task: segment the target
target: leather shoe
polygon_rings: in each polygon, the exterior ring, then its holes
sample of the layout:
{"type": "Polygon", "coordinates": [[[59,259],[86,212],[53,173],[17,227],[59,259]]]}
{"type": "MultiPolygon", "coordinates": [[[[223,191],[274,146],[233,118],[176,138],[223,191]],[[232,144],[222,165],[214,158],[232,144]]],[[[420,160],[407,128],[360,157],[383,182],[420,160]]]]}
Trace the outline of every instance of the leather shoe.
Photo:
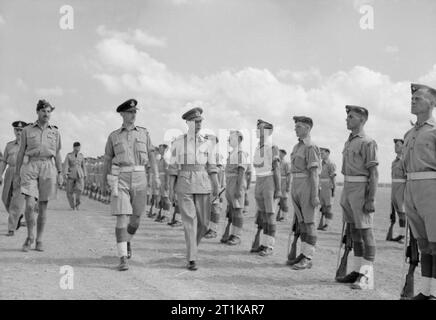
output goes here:
{"type": "Polygon", "coordinates": [[[188,270],[192,271],[196,271],[198,268],[195,261],[189,261],[188,266],[187,265],[188,270]]]}
{"type": "Polygon", "coordinates": [[[120,264],[118,266],[118,270],[121,271],[125,271],[129,269],[128,260],[127,256],[124,256],[120,258],[120,264]]]}

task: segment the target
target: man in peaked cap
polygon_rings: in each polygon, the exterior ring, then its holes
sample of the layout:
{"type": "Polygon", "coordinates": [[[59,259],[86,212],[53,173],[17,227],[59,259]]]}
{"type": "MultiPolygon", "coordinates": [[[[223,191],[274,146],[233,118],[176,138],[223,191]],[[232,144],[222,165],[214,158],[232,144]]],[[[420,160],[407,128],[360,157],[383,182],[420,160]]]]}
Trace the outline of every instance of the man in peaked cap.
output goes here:
{"type": "Polygon", "coordinates": [[[19,229],[21,225],[21,220],[24,214],[25,199],[20,190],[19,186],[13,184],[17,155],[20,147],[22,130],[28,125],[23,121],[16,121],[12,123],[12,127],[14,128],[15,140],[8,142],[4,151],[3,157],[0,157],[0,186],[3,180],[2,176],[6,168],[7,168],[4,181],[2,196],[2,200],[9,215],[8,222],[8,236],[14,236],[14,231],[19,229]]]}
{"type": "Polygon", "coordinates": [[[65,158],[63,170],[64,170],[64,175],[66,179],[66,193],[70,206],[72,210],[79,210],[81,193],[82,193],[84,186],[84,180],[87,175],[87,169],[85,165],[85,159],[82,153],[80,153],[80,142],[73,142],[73,151],[67,154],[66,158],[65,158]]]}
{"type": "Polygon", "coordinates": [[[39,100],[36,108],[38,119],[36,122],[25,127],[21,135],[21,139],[20,148],[17,156],[16,165],[15,178],[16,184],[21,186],[21,191],[25,196],[26,205],[25,208],[25,215],[28,231],[28,235],[22,247],[23,252],[29,251],[31,246],[35,239],[34,234],[35,219],[34,218],[34,210],[38,200],[38,216],[36,224],[37,229],[35,250],[39,251],[43,251],[42,238],[46,222],[48,201],[57,198],[57,188],[56,184],[63,185],[61,150],[61,137],[57,127],[49,123],[50,117],[54,107],[45,100],[39,100]]]}
{"type": "Polygon", "coordinates": [[[320,209],[321,213],[320,224],[319,222],[318,230],[325,231],[327,230],[330,223],[333,218],[332,207],[332,199],[334,195],[335,187],[336,167],[334,163],[329,159],[330,154],[330,150],[327,148],[320,148],[320,152],[322,161],[321,165],[322,165],[320,176],[320,188],[319,195],[321,207],[320,209]]]}
{"type": "Polygon", "coordinates": [[[403,164],[407,177],[406,186],[404,196],[406,213],[413,235],[417,239],[419,250],[421,254],[421,268],[422,280],[418,294],[412,299],[423,300],[436,299],[436,196],[436,159],[435,155],[436,147],[436,122],[433,116],[433,110],[436,105],[436,90],[428,86],[417,84],[411,84],[411,113],[417,116],[416,124],[404,135],[403,164]]]}
{"type": "Polygon", "coordinates": [[[111,197],[111,213],[117,217],[117,221],[115,231],[118,255],[121,260],[117,270],[122,271],[128,270],[128,260],[132,254],[130,243],[139,226],[141,216],[146,208],[147,183],[146,168],[147,164],[150,163],[154,176],[156,186],[160,186],[159,174],[156,163],[155,154],[155,148],[152,144],[150,136],[146,128],[135,125],[137,108],[137,101],[134,99],[129,99],[116,108],[117,112],[119,112],[123,120],[122,126],[110,134],[106,143],[103,170],[102,188],[106,194],[108,182],[112,190],[111,197]]]}
{"type": "Polygon", "coordinates": [[[171,157],[169,170],[170,178],[170,201],[174,202],[175,193],[177,196],[177,202],[182,218],[187,248],[188,270],[193,271],[197,270],[197,263],[196,265],[198,246],[200,241],[207,231],[210,219],[212,199],[218,197],[218,185],[216,159],[216,141],[205,138],[200,132],[203,118],[202,115],[203,111],[202,108],[194,108],[183,114],[182,119],[186,121],[188,125],[188,132],[175,140],[171,147],[171,157]]]}
{"type": "Polygon", "coordinates": [[[259,142],[255,150],[253,163],[256,173],[255,198],[257,207],[256,222],[258,229],[254,240],[252,246],[251,252],[257,253],[261,256],[267,256],[272,255],[275,243],[276,225],[276,211],[281,192],[280,179],[280,163],[279,148],[272,142],[273,125],[263,120],[259,119],[257,123],[257,135],[259,142]]]}
{"type": "Polygon", "coordinates": [[[373,217],[375,209],[374,204],[378,180],[378,172],[377,143],[364,132],[364,126],[368,118],[368,110],[364,107],[347,105],[346,110],[347,116],[346,121],[347,125],[347,129],[351,131],[349,137],[345,143],[343,152],[342,173],[344,176],[344,186],[340,202],[343,212],[344,223],[350,224],[351,235],[353,242],[354,262],[353,271],[345,276],[335,279],[339,282],[344,283],[351,283],[351,288],[356,289],[365,290],[374,288],[374,270],[373,263],[375,259],[376,249],[373,228],[373,217]]]}
{"type": "Polygon", "coordinates": [[[283,221],[289,210],[288,205],[288,198],[290,190],[291,174],[290,167],[290,163],[285,160],[287,153],[285,149],[280,149],[280,162],[281,184],[281,193],[279,205],[279,212],[276,219],[278,221],[283,221]]]}
{"type": "Polygon", "coordinates": [[[399,214],[398,215],[399,221],[399,235],[394,238],[390,238],[392,235],[392,231],[388,232],[388,236],[386,240],[391,241],[396,241],[402,243],[405,237],[406,217],[404,205],[404,194],[406,182],[406,173],[404,169],[402,157],[404,141],[403,139],[394,139],[396,157],[392,163],[391,170],[392,183],[391,184],[391,229],[395,223],[395,213],[399,214]]]}
{"type": "Polygon", "coordinates": [[[311,118],[304,116],[295,116],[293,119],[295,123],[295,131],[299,141],[294,147],[291,154],[291,173],[292,177],[291,192],[292,203],[299,227],[301,231],[301,254],[294,260],[288,259],[287,264],[291,266],[293,270],[311,269],[312,265],[312,261],[315,250],[317,238],[315,226],[315,210],[319,203],[318,189],[319,185],[320,153],[318,148],[311,139],[310,132],[313,126],[313,122],[311,118]]]}

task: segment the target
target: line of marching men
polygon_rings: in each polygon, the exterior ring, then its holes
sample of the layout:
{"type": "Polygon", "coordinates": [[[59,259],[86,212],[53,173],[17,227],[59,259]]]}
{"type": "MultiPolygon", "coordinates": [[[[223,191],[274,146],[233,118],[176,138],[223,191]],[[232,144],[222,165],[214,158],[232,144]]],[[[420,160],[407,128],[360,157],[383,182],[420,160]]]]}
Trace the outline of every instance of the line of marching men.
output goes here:
{"type": "MultiPolygon", "coordinates": [[[[294,270],[311,269],[317,241],[317,230],[326,230],[332,217],[331,200],[335,190],[335,167],[328,159],[329,150],[319,148],[311,139],[310,133],[314,124],[309,116],[293,116],[298,143],[292,149],[289,165],[284,160],[287,151],[281,150],[273,143],[273,124],[263,120],[257,122],[257,143],[251,167],[248,155],[242,148],[243,134],[237,130],[231,130],[227,142],[231,150],[223,164],[217,155],[218,138],[200,134],[203,117],[201,108],[193,108],[181,116],[188,126],[188,131],[174,140],[170,146],[162,145],[154,147],[147,129],[136,125],[137,100],[129,99],[115,109],[122,118],[122,125],[110,134],[106,143],[104,156],[85,161],[76,142],[63,164],[60,157],[61,142],[59,129],[49,123],[51,112],[55,109],[46,100],[40,100],[37,105],[38,120],[30,125],[19,121],[13,123],[16,139],[8,144],[1,160],[1,174],[8,165],[3,199],[11,218],[9,222],[9,236],[13,234],[24,205],[28,235],[22,248],[26,253],[34,242],[35,208],[38,202],[37,218],[36,251],[43,251],[42,239],[48,201],[55,198],[58,185],[65,185],[71,209],[79,209],[81,189],[90,197],[110,204],[110,211],[116,218],[115,234],[120,262],[118,269],[122,271],[129,269],[128,260],[132,254],[131,242],[139,226],[141,217],[150,203],[149,217],[154,217],[158,209],[157,221],[166,222],[171,204],[180,213],[187,247],[187,269],[197,271],[198,246],[202,238],[217,238],[221,200],[224,190],[228,205],[226,212],[228,220],[221,242],[236,245],[240,243],[248,191],[252,173],[256,174],[255,191],[257,231],[250,251],[266,258],[273,253],[275,245],[276,223],[282,219],[277,210],[287,212],[286,197],[289,193],[294,210],[294,219],[289,237],[287,264],[294,270]],[[321,205],[322,216],[318,228],[315,227],[315,210],[321,205]],[[296,242],[299,237],[301,244],[298,256],[296,242]],[[76,170],[79,163],[83,170],[76,170]]],[[[388,231],[387,239],[401,241],[408,235],[405,219],[407,215],[410,231],[409,260],[411,264],[402,297],[410,297],[413,293],[411,281],[419,247],[422,279],[419,294],[412,299],[425,300],[436,299],[436,198],[436,123],[432,114],[436,101],[436,90],[428,86],[412,84],[411,113],[417,116],[417,121],[402,139],[395,139],[397,157],[392,166],[392,221],[398,211],[400,223],[400,235],[395,240],[388,231]]],[[[373,218],[378,180],[377,143],[363,131],[370,114],[365,107],[348,105],[344,108],[347,114],[346,125],[350,134],[344,145],[341,172],[344,176],[344,186],[340,201],[343,214],[342,242],[346,243],[344,257],[353,249],[354,254],[352,272],[346,273],[346,259],[339,264],[336,281],[350,284],[353,289],[374,289],[374,264],[376,250],[373,228],[373,218]]]]}

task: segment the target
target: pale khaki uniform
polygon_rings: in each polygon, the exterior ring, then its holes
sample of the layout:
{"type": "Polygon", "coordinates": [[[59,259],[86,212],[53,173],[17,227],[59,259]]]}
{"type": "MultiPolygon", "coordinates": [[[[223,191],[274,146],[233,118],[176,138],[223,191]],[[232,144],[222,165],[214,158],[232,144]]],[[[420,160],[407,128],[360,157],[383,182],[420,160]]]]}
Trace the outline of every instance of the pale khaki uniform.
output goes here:
{"type": "Polygon", "coordinates": [[[23,162],[20,172],[21,182],[21,192],[26,195],[31,196],[41,201],[46,201],[56,199],[57,195],[57,170],[54,161],[57,153],[61,148],[61,138],[57,127],[49,124],[44,130],[39,124],[37,120],[36,122],[25,127],[22,132],[21,139],[21,147],[25,150],[23,162]]]}
{"type": "Polygon", "coordinates": [[[76,153],[72,152],[67,154],[64,164],[64,173],[67,177],[66,188],[66,192],[67,198],[71,207],[73,208],[76,206],[80,205],[80,195],[83,190],[84,186],[84,178],[87,174],[87,169],[85,163],[84,157],[82,153],[74,154],[76,153]],[[76,203],[74,203],[74,194],[76,194],[76,203]]]}
{"type": "Polygon", "coordinates": [[[208,139],[201,135],[184,134],[173,142],[171,149],[171,156],[169,174],[173,176],[177,176],[177,181],[175,189],[178,204],[182,218],[184,229],[187,248],[187,261],[193,261],[197,260],[198,244],[208,229],[211,211],[211,196],[212,188],[209,174],[217,173],[215,143],[212,139],[208,139]]]}
{"type": "Polygon", "coordinates": [[[25,202],[25,197],[21,193],[19,186],[14,186],[13,182],[16,168],[16,160],[17,156],[20,146],[17,140],[7,142],[3,157],[1,159],[7,166],[4,181],[2,195],[2,200],[7,211],[9,215],[8,220],[8,230],[12,231],[16,230],[17,224],[20,216],[24,214],[25,202]]]}

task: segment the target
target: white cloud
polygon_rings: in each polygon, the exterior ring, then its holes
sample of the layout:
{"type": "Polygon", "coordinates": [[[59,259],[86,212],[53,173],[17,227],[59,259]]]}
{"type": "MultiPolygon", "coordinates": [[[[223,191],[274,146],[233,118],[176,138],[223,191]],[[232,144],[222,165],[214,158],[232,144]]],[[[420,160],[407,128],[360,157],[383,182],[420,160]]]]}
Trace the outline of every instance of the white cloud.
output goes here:
{"type": "Polygon", "coordinates": [[[212,0],[170,0],[171,2],[172,3],[177,6],[187,5],[200,4],[209,2],[212,0]]]}
{"type": "MultiPolygon", "coordinates": [[[[249,131],[254,129],[257,119],[262,118],[272,122],[276,127],[274,138],[278,145],[290,151],[296,140],[293,130],[292,115],[306,115],[313,118],[315,125],[312,133],[314,141],[320,145],[330,147],[333,159],[340,168],[342,147],[349,134],[345,126],[345,104],[363,105],[369,109],[370,115],[366,130],[369,135],[376,139],[379,147],[380,169],[381,181],[390,181],[390,164],[394,156],[391,138],[400,137],[410,128],[409,120],[414,119],[410,112],[410,82],[393,82],[389,76],[369,69],[363,66],[356,66],[348,70],[336,72],[330,75],[322,75],[320,71],[314,68],[300,71],[282,70],[275,74],[266,69],[246,68],[236,71],[224,71],[202,76],[178,74],[143,50],[118,36],[102,38],[96,46],[96,60],[95,77],[111,94],[124,97],[128,94],[138,99],[140,106],[146,111],[138,113],[138,121],[149,128],[155,145],[162,142],[166,133],[170,130],[185,130],[185,125],[181,118],[182,113],[187,110],[189,101],[202,101],[205,106],[205,127],[216,131],[220,129],[241,128],[249,131]]],[[[436,86],[436,64],[431,71],[418,80],[436,86]]]]}
{"type": "Polygon", "coordinates": [[[126,32],[120,32],[107,29],[104,25],[100,25],[97,29],[98,35],[105,37],[109,37],[122,40],[131,43],[144,46],[157,47],[167,47],[166,39],[153,36],[149,34],[145,31],[138,29],[130,29],[126,32]]]}
{"type": "Polygon", "coordinates": [[[0,25],[2,25],[6,24],[6,22],[2,15],[0,15],[0,25]]]}
{"type": "Polygon", "coordinates": [[[53,88],[39,88],[35,90],[35,93],[39,96],[43,98],[43,97],[54,96],[62,96],[64,95],[64,91],[61,87],[57,86],[53,88]]]}

